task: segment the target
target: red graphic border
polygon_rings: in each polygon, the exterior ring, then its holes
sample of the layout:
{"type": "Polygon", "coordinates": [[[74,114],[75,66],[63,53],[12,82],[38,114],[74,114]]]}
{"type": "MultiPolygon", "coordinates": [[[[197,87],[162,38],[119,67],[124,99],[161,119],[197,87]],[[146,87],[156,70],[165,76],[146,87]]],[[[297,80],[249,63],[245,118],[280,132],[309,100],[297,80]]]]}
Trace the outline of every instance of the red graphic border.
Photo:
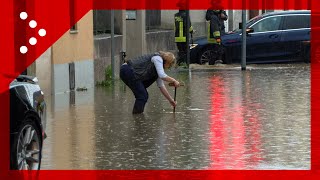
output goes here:
{"type": "MultiPolygon", "coordinates": [[[[311,9],[312,13],[311,56],[311,156],[311,170],[298,171],[294,170],[279,171],[251,170],[242,171],[240,170],[211,171],[201,170],[156,170],[140,171],[126,170],[122,171],[106,170],[71,170],[63,171],[59,170],[49,171],[46,170],[38,172],[14,171],[9,170],[9,99],[8,86],[11,81],[34,61],[47,49],[63,35],[70,27],[70,22],[66,20],[69,15],[69,8],[68,3],[72,0],[57,0],[53,1],[45,0],[2,0],[0,3],[0,14],[2,26],[0,30],[0,53],[2,56],[0,70],[0,117],[1,121],[0,130],[0,136],[3,146],[0,150],[1,157],[0,164],[0,179],[66,179],[103,179],[107,178],[118,179],[198,179],[225,178],[269,178],[271,177],[297,179],[308,178],[315,178],[319,179],[320,155],[319,147],[320,133],[320,112],[319,108],[320,100],[320,91],[319,87],[320,83],[320,34],[318,30],[320,26],[320,0],[248,0],[244,1],[230,0],[190,0],[185,9],[207,9],[210,5],[211,1],[216,2],[221,1],[220,5],[225,9],[311,9]],[[22,11],[27,11],[28,15],[36,20],[39,28],[44,27],[47,31],[47,36],[41,39],[39,36],[37,47],[31,47],[27,55],[22,55],[18,50],[20,46],[28,43],[28,37],[37,36],[36,30],[28,27],[27,21],[21,21],[17,13],[22,11]]],[[[179,0],[158,0],[154,1],[142,0],[73,0],[75,3],[75,23],[88,12],[93,9],[177,9],[176,5],[179,0]]]]}

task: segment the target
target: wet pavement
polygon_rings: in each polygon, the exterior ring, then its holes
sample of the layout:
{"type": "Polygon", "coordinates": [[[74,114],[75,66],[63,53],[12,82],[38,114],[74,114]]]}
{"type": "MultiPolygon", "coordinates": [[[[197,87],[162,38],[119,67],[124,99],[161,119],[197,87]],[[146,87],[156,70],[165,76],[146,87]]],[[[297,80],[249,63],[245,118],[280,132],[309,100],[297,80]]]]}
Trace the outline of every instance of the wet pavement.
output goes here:
{"type": "MultiPolygon", "coordinates": [[[[294,64],[290,65],[256,65],[248,66],[248,71],[241,71],[239,67],[228,66],[211,69],[203,67],[193,66],[191,71],[173,71],[168,73],[186,84],[178,89],[176,113],[154,84],[148,90],[150,96],[143,115],[131,115],[134,97],[131,91],[121,82],[116,82],[114,87],[97,87],[88,91],[58,94],[52,97],[47,97],[48,109],[47,138],[44,143],[42,169],[199,169],[203,170],[220,169],[310,169],[310,64],[294,64]]],[[[171,87],[167,87],[173,96],[175,90],[171,87]]]]}

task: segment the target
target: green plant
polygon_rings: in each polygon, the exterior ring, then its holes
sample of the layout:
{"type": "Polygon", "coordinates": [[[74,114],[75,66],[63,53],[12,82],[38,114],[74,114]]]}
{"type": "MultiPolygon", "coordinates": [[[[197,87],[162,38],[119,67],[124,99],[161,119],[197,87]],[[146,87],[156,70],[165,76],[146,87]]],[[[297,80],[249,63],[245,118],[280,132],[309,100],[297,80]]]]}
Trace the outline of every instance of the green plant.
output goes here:
{"type": "Polygon", "coordinates": [[[189,68],[188,67],[187,63],[183,62],[179,64],[179,67],[187,69],[185,68],[189,68]]]}
{"type": "Polygon", "coordinates": [[[110,65],[108,65],[105,69],[105,80],[101,81],[98,81],[96,84],[96,85],[101,86],[110,86],[112,83],[112,69],[110,65]]]}

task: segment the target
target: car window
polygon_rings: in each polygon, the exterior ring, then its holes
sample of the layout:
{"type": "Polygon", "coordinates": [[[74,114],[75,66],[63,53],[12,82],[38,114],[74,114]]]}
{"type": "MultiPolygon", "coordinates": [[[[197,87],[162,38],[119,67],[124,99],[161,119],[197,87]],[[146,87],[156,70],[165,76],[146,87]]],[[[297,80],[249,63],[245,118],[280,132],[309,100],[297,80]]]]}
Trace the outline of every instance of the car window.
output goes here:
{"type": "Polygon", "coordinates": [[[254,30],[254,32],[263,32],[279,30],[280,25],[282,17],[280,16],[276,16],[274,17],[266,18],[253,25],[252,27],[254,30]]]}
{"type": "Polygon", "coordinates": [[[293,15],[285,17],[284,26],[284,30],[289,29],[295,29],[306,28],[310,28],[310,15],[293,15]]]}
{"type": "MultiPolygon", "coordinates": [[[[256,22],[262,18],[262,16],[257,16],[253,18],[248,21],[246,25],[247,29],[249,27],[256,22]]],[[[240,32],[243,30],[241,29],[237,28],[232,31],[234,32],[240,32]]]]}

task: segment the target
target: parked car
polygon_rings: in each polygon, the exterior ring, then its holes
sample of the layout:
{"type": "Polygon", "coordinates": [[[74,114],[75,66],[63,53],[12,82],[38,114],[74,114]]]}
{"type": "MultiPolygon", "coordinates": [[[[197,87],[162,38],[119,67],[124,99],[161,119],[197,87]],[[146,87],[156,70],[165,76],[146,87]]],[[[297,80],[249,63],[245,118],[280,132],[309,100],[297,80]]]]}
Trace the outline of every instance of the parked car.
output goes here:
{"type": "Polygon", "coordinates": [[[26,76],[21,75],[14,80],[10,85],[10,165],[11,169],[16,170],[39,170],[41,162],[43,141],[46,136],[45,132],[46,124],[46,104],[44,99],[44,95],[37,83],[38,82],[37,78],[26,76]]]}
{"type": "MultiPolygon", "coordinates": [[[[298,11],[284,11],[268,13],[257,16],[247,22],[246,26],[247,44],[247,56],[246,60],[248,64],[253,63],[266,63],[289,62],[297,62],[299,61],[310,62],[310,18],[311,12],[306,10],[298,11]]],[[[222,46],[224,47],[225,51],[223,58],[223,63],[241,63],[241,55],[242,33],[242,29],[236,29],[221,37],[222,41],[222,46]]],[[[197,63],[202,64],[207,62],[213,52],[207,41],[207,37],[202,37],[195,40],[193,45],[190,46],[190,59],[191,63],[197,63]]]]}

